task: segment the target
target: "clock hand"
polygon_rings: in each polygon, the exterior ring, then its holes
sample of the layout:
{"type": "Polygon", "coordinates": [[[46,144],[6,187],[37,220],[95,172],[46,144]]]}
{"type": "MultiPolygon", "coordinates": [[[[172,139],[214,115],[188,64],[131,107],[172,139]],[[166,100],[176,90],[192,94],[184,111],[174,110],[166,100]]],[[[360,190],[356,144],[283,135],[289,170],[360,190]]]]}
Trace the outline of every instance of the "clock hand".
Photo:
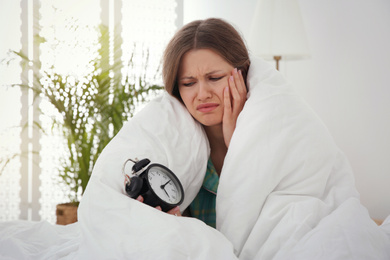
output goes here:
{"type": "Polygon", "coordinates": [[[169,195],[165,189],[165,186],[172,180],[167,181],[165,184],[164,184],[159,187],[164,190],[165,194],[166,193],[169,198],[170,196],[169,195]]]}
{"type": "Polygon", "coordinates": [[[172,180],[167,181],[165,184],[164,184],[160,186],[162,189],[165,189],[165,186],[172,180]]]}
{"type": "Polygon", "coordinates": [[[170,197],[166,190],[164,189],[163,189],[167,196],[170,197]]]}

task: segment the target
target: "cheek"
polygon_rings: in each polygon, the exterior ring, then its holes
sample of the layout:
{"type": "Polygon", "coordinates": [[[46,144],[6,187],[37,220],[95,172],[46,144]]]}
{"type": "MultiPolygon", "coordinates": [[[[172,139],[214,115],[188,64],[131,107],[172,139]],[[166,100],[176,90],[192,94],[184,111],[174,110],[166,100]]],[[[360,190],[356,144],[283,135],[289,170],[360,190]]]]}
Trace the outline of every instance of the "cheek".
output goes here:
{"type": "Polygon", "coordinates": [[[186,91],[179,87],[179,93],[182,100],[184,101],[188,99],[188,93],[186,91]]]}
{"type": "Polygon", "coordinates": [[[192,101],[193,99],[194,94],[192,92],[190,88],[184,88],[186,89],[180,88],[179,87],[179,91],[181,98],[183,101],[188,110],[190,110],[192,101]]]}

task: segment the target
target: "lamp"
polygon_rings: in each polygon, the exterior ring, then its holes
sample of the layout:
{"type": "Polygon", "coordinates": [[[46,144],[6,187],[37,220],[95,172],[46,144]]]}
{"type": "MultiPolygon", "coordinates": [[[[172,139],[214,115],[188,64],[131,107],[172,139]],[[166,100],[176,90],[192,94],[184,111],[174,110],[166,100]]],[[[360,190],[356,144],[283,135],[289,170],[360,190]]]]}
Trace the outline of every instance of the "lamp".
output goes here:
{"type": "Polygon", "coordinates": [[[299,7],[297,0],[258,0],[257,5],[252,23],[249,39],[249,47],[252,54],[267,59],[274,59],[276,62],[276,69],[279,69],[279,61],[282,59],[297,59],[306,58],[310,56],[308,44],[305,31],[303,24],[299,7]]]}

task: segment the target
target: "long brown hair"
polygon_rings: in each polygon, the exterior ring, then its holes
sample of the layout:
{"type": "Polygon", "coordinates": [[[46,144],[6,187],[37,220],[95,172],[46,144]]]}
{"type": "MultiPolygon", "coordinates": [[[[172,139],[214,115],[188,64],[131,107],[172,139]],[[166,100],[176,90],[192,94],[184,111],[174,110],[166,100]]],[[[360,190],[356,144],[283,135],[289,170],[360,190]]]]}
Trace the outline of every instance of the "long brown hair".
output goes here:
{"type": "Polygon", "coordinates": [[[221,19],[213,18],[208,19],[193,21],[184,26],[178,31],[176,33],[166,47],[163,58],[163,79],[167,92],[181,100],[178,88],[177,80],[177,76],[182,56],[187,52],[194,49],[210,49],[216,52],[230,64],[241,71],[245,82],[250,63],[248,51],[242,38],[236,29],[230,24],[221,19]]]}

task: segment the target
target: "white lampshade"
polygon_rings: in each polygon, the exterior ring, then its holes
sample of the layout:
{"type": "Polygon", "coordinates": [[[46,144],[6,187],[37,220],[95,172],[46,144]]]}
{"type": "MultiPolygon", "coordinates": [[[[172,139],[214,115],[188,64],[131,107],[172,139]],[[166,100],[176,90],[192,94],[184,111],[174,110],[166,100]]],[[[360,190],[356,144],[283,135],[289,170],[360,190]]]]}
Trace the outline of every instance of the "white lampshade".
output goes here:
{"type": "Polygon", "coordinates": [[[282,60],[289,59],[298,59],[305,58],[310,56],[308,43],[300,12],[299,3],[295,0],[258,0],[256,9],[252,23],[249,39],[249,48],[252,55],[259,56],[266,59],[271,59],[275,56],[281,56],[282,60]]]}

